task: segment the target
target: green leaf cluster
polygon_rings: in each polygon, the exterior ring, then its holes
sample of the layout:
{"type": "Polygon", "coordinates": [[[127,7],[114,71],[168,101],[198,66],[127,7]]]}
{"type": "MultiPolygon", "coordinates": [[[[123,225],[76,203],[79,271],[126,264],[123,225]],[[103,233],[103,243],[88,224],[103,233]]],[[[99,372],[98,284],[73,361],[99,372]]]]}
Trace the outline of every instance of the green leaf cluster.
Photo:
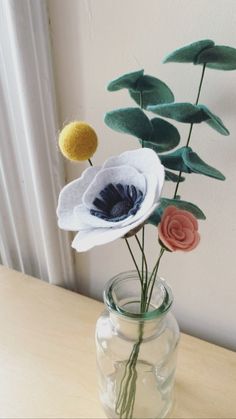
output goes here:
{"type": "MultiPolygon", "coordinates": [[[[152,76],[144,74],[144,69],[122,75],[109,83],[107,90],[113,92],[126,88],[137,106],[126,108],[118,109],[105,113],[105,123],[113,130],[133,136],[137,138],[142,147],[148,147],[156,152],[165,168],[165,179],[177,184],[173,199],[162,198],[159,206],[150,217],[148,222],[155,225],[159,223],[164,209],[169,205],[174,205],[182,209],[189,211],[199,219],[205,219],[203,212],[194,204],[181,200],[176,196],[179,183],[186,179],[181,174],[199,174],[219,180],[225,180],[224,175],[218,170],[207,163],[189,146],[189,142],[193,125],[204,122],[221,135],[228,136],[229,132],[222,120],[204,105],[198,103],[200,91],[195,104],[187,102],[175,102],[174,95],[170,88],[161,80],[152,76]],[[186,146],[177,148],[180,142],[180,135],[178,129],[165,119],[171,119],[178,122],[190,124],[190,133],[186,146]],[[155,113],[158,117],[150,118],[146,115],[146,110],[155,113]]],[[[191,63],[204,66],[200,85],[200,89],[205,70],[205,68],[209,68],[228,71],[236,69],[236,49],[231,47],[215,45],[214,41],[206,39],[185,46],[174,51],[164,58],[164,63],[174,62],[179,63],[191,63]]]]}
{"type": "Polygon", "coordinates": [[[165,63],[173,62],[184,63],[192,63],[195,65],[205,64],[208,68],[227,71],[236,69],[236,49],[228,46],[215,45],[214,41],[210,40],[202,40],[190,44],[181,48],[175,50],[165,57],[163,61],[165,63]]]}
{"type": "Polygon", "coordinates": [[[107,87],[108,91],[112,91],[111,92],[123,89],[128,89],[130,95],[133,100],[142,108],[146,109],[149,105],[153,104],[164,103],[169,103],[174,101],[174,96],[170,88],[162,81],[157,78],[148,75],[144,75],[144,70],[141,70],[134,72],[122,75],[122,76],[110,82],[107,87]]]}
{"type": "Polygon", "coordinates": [[[151,148],[158,153],[168,151],[176,147],[180,141],[180,136],[177,128],[168,122],[160,118],[149,119],[141,108],[126,108],[122,109],[119,109],[105,113],[105,123],[115,131],[125,133],[137,137],[141,142],[142,146],[151,148]]]}
{"type": "Polygon", "coordinates": [[[186,173],[192,173],[201,174],[213,178],[220,180],[225,180],[224,175],[219,171],[213,167],[204,162],[190,147],[185,146],[178,149],[171,153],[163,155],[163,154],[159,156],[163,165],[169,169],[186,173]]]}
{"type": "Polygon", "coordinates": [[[186,123],[192,123],[190,124],[205,122],[215,130],[224,135],[229,135],[229,131],[225,126],[220,118],[214,114],[204,105],[198,104],[199,105],[194,105],[190,103],[180,102],[182,103],[175,103],[168,104],[156,105],[148,106],[148,110],[152,111],[154,113],[164,117],[173,119],[179,122],[186,123]]]}

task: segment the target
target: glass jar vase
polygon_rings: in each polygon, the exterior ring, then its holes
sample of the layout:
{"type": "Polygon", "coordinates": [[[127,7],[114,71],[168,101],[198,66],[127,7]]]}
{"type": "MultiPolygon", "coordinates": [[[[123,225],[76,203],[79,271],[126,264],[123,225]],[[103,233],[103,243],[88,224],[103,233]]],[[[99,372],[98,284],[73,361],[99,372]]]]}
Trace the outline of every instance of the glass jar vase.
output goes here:
{"type": "Polygon", "coordinates": [[[121,273],[109,281],[104,292],[104,300],[106,308],[97,321],[96,330],[97,365],[98,366],[99,392],[101,402],[108,418],[138,418],[147,419],[164,418],[170,410],[173,399],[173,389],[176,364],[177,347],[179,339],[179,330],[176,320],[169,311],[173,300],[171,290],[163,279],[158,278],[154,286],[148,312],[140,313],[140,303],[141,287],[137,271],[121,273]]]}

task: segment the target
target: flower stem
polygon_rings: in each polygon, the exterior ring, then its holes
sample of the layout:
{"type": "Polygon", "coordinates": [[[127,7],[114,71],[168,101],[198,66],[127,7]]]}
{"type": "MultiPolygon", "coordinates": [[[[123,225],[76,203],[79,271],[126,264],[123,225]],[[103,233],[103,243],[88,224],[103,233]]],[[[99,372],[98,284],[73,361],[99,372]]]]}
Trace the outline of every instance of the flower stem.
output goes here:
{"type": "Polygon", "coordinates": [[[147,285],[146,298],[144,299],[147,299],[145,310],[146,311],[148,311],[151,299],[154,286],[156,279],[157,274],[161,259],[165,251],[166,250],[162,247],[160,251],[159,256],[156,263],[154,267],[151,275],[149,279],[149,281],[147,285]],[[151,288],[148,294],[148,292],[150,285],[151,287],[151,288]],[[149,293],[149,297],[148,295],[149,293]],[[148,296],[148,300],[147,298],[148,296]]]}
{"type": "Polygon", "coordinates": [[[143,340],[143,335],[144,321],[139,324],[139,337],[137,341],[133,346],[133,348],[129,358],[125,366],[124,374],[120,384],[119,394],[118,395],[116,405],[116,412],[119,416],[119,418],[129,419],[133,418],[133,413],[136,394],[136,383],[138,375],[136,367],[141,344],[143,340]]]}
{"type": "Polygon", "coordinates": [[[133,261],[139,277],[141,284],[142,290],[143,292],[143,286],[142,279],[139,268],[138,267],[138,266],[133,253],[129,243],[127,239],[125,237],[125,241],[129,250],[131,256],[133,261]]]}
{"type": "Polygon", "coordinates": [[[143,259],[145,266],[145,279],[147,279],[148,269],[147,260],[145,254],[145,253],[139,239],[137,235],[135,233],[135,238],[139,247],[140,250],[142,254],[143,259]]]}
{"type": "MultiPolygon", "coordinates": [[[[145,255],[145,226],[143,226],[142,231],[142,278],[144,278],[144,271],[145,255]]],[[[147,266],[146,268],[146,276],[147,274],[147,266]]]]}
{"type": "Polygon", "coordinates": [[[135,233],[135,238],[142,254],[142,286],[143,292],[140,304],[141,313],[142,312],[145,310],[145,290],[147,282],[148,270],[147,260],[145,254],[145,253],[137,235],[135,233]],[[145,276],[144,273],[144,264],[145,266],[145,276]]]}
{"type": "MultiPolygon", "coordinates": [[[[197,97],[195,103],[195,105],[197,105],[199,100],[202,87],[205,71],[206,68],[206,64],[204,64],[202,70],[201,77],[198,89],[197,97]]],[[[180,170],[179,172],[178,179],[175,190],[173,199],[175,199],[176,198],[179,186],[181,177],[182,175],[182,171],[180,170]]],[[[190,142],[193,126],[193,123],[191,123],[187,140],[186,145],[186,147],[188,147],[190,142]]]]}

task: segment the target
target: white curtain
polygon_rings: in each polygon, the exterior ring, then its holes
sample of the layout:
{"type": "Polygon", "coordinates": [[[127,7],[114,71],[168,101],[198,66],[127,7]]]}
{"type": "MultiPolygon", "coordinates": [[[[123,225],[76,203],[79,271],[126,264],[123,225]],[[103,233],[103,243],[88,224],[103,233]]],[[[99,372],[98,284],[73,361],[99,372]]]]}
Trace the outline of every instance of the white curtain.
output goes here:
{"type": "Polygon", "coordinates": [[[63,165],[57,147],[58,125],[56,111],[51,59],[47,12],[44,0],[0,0],[0,143],[1,147],[0,160],[0,255],[1,263],[8,266],[58,285],[76,290],[73,258],[68,234],[60,231],[57,226],[56,215],[57,198],[64,181],[63,165]]]}

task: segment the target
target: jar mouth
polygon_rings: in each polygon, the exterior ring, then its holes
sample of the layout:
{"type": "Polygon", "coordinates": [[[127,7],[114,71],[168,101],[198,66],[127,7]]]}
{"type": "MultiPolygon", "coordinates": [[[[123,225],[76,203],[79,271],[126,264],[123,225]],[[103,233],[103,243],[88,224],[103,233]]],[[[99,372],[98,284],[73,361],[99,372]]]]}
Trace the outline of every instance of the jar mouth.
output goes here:
{"type": "Polygon", "coordinates": [[[121,316],[132,319],[141,320],[152,320],[157,318],[169,311],[173,301],[173,297],[171,289],[163,279],[159,277],[157,279],[154,286],[151,300],[149,310],[145,312],[140,312],[140,305],[141,287],[138,275],[136,271],[129,271],[117,275],[110,280],[107,284],[104,291],[104,301],[109,311],[121,316]],[[130,291],[128,296],[126,295],[126,291],[130,291]]]}

